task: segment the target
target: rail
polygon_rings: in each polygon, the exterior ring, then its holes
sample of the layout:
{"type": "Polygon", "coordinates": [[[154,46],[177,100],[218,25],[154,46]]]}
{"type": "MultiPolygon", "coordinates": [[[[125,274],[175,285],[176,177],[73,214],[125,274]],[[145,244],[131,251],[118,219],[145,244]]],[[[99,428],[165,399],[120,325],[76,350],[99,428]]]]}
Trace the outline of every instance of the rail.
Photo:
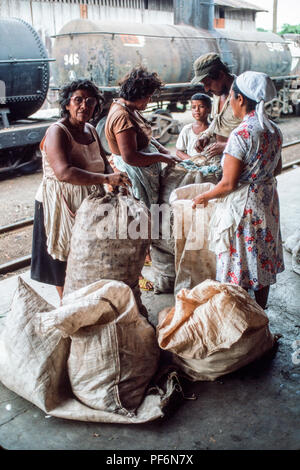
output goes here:
{"type": "MultiPolygon", "coordinates": [[[[0,265],[0,275],[1,275],[16,271],[19,269],[25,268],[31,264],[31,255],[28,255],[12,260],[0,265]]],[[[22,228],[27,227],[33,225],[33,218],[29,218],[27,219],[21,220],[12,224],[6,225],[0,227],[0,235],[7,234],[22,228]]]]}
{"type": "Polygon", "coordinates": [[[33,218],[29,218],[29,219],[22,220],[15,223],[0,227],[0,234],[7,233],[11,231],[18,230],[16,229],[22,228],[26,226],[34,224],[33,223],[33,218]]]}
{"type": "MultiPolygon", "coordinates": [[[[282,170],[284,170],[288,169],[293,166],[296,165],[300,164],[300,159],[299,159],[292,161],[282,165],[282,170]]],[[[282,145],[283,150],[284,149],[288,147],[295,146],[300,144],[300,139],[294,141],[288,142],[282,145]]]]}

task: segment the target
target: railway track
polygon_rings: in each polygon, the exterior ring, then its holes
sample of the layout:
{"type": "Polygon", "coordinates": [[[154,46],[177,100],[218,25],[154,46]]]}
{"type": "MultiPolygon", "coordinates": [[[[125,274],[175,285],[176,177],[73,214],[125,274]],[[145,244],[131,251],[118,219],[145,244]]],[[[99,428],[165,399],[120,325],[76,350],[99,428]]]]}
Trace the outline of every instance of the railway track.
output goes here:
{"type": "MultiPolygon", "coordinates": [[[[290,150],[295,149],[298,145],[300,151],[300,139],[294,141],[293,141],[292,141],[282,145],[283,153],[283,155],[285,153],[284,151],[289,149],[290,150]]],[[[284,162],[284,155],[283,156],[283,167],[282,165],[283,170],[289,169],[290,168],[294,165],[300,164],[300,158],[295,159],[291,161],[288,161],[284,162]]]]}
{"type": "MultiPolygon", "coordinates": [[[[0,227],[0,236],[13,235],[19,233],[19,237],[23,235],[24,238],[24,231],[32,227],[33,223],[33,218],[27,218],[29,219],[22,220],[12,224],[0,227]]],[[[31,255],[26,255],[9,261],[0,265],[0,276],[8,273],[13,272],[26,267],[30,265],[31,261],[31,255]]]]}
{"type": "MultiPolygon", "coordinates": [[[[26,267],[30,266],[31,260],[31,255],[28,255],[12,260],[0,265],[0,275],[2,275],[15,272],[26,267]]],[[[29,227],[33,225],[33,218],[28,218],[28,219],[16,222],[16,223],[0,227],[0,235],[11,233],[15,231],[25,227],[29,227]]],[[[299,155],[300,153],[300,139],[298,140],[292,141],[282,145],[283,151],[283,160],[285,160],[284,157],[285,152],[288,151],[293,154],[297,146],[299,146],[299,155]]],[[[300,158],[294,159],[293,157],[288,161],[283,162],[283,171],[287,170],[295,165],[300,165],[300,158]]]]}

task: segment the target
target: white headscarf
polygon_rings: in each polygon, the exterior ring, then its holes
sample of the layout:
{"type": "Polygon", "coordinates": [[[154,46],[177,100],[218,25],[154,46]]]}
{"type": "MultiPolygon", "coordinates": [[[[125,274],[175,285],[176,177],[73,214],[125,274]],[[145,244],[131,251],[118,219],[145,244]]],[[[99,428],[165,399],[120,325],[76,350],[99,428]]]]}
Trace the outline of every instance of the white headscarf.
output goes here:
{"type": "Polygon", "coordinates": [[[247,71],[237,77],[236,83],[240,91],[247,97],[252,100],[257,102],[256,109],[257,116],[260,124],[263,129],[266,127],[274,134],[274,129],[271,124],[265,112],[264,107],[265,103],[273,99],[277,95],[276,89],[272,80],[267,74],[259,72],[247,71]]]}

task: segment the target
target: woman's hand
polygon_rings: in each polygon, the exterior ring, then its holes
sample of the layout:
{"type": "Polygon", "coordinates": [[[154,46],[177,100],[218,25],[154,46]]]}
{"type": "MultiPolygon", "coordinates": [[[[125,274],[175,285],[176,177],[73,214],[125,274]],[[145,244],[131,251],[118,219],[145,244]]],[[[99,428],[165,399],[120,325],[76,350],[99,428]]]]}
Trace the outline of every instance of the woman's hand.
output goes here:
{"type": "Polygon", "coordinates": [[[166,155],[170,155],[171,153],[169,150],[162,146],[161,145],[158,149],[159,152],[166,155]]]}
{"type": "Polygon", "coordinates": [[[195,148],[198,152],[202,152],[204,148],[205,147],[207,146],[210,140],[210,138],[206,136],[201,136],[196,143],[195,148]]]}
{"type": "Polygon", "coordinates": [[[151,142],[157,149],[160,153],[165,154],[170,154],[170,151],[161,144],[153,137],[151,137],[151,142]]]}
{"type": "Polygon", "coordinates": [[[206,192],[198,196],[193,199],[192,208],[195,209],[197,205],[202,204],[205,208],[207,205],[209,200],[226,196],[230,193],[236,189],[242,170],[244,165],[242,161],[229,154],[225,154],[225,159],[223,169],[223,175],[221,181],[209,191],[206,192]]]}
{"type": "Polygon", "coordinates": [[[161,158],[161,162],[167,163],[168,165],[173,166],[177,163],[183,162],[182,161],[182,159],[181,159],[175,155],[174,155],[168,154],[170,155],[165,155],[161,158]]]}
{"type": "Polygon", "coordinates": [[[126,173],[122,172],[115,172],[117,173],[113,173],[106,175],[105,180],[106,178],[105,184],[108,184],[112,186],[121,186],[125,187],[132,186],[132,185],[126,173]]]}
{"type": "Polygon", "coordinates": [[[207,196],[207,193],[204,193],[200,195],[195,197],[193,200],[192,207],[194,209],[197,207],[195,206],[202,204],[205,208],[207,205],[209,200],[207,196]]]}

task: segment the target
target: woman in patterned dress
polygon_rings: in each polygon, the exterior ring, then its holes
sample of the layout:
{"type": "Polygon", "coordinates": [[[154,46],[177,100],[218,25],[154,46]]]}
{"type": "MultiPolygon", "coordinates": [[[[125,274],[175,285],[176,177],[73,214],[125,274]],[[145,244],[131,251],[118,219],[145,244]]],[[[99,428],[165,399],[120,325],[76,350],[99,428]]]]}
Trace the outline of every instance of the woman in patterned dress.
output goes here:
{"type": "Polygon", "coordinates": [[[247,290],[254,290],[256,301],[262,308],[266,307],[270,285],[276,283],[276,275],[284,270],[284,266],[279,218],[279,203],[275,176],[281,172],[282,162],[281,157],[282,135],[278,127],[268,119],[264,112],[264,102],[272,99],[276,93],[273,83],[266,74],[255,72],[245,72],[235,79],[231,92],[231,103],[235,116],[242,119],[241,124],[232,132],[224,152],[223,161],[223,176],[221,181],[210,191],[196,197],[193,202],[193,207],[200,203],[206,206],[209,199],[222,198],[211,220],[210,231],[211,248],[215,250],[217,261],[216,279],[221,282],[228,282],[240,285],[247,290]]]}

